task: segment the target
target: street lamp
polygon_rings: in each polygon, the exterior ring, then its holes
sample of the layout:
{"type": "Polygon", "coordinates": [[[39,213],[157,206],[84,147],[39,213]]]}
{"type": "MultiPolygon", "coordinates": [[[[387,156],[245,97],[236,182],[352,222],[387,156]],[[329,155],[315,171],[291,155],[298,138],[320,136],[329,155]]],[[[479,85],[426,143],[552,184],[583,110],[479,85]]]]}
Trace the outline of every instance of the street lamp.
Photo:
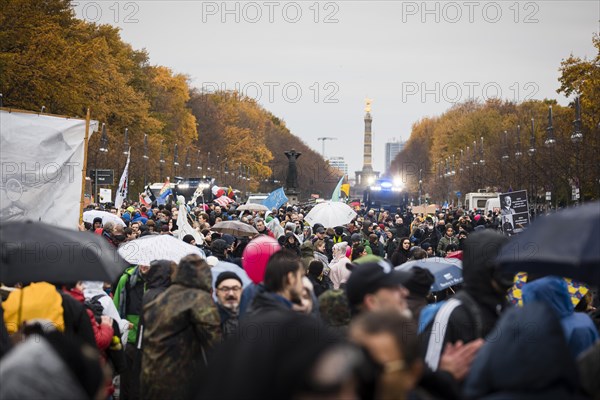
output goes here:
{"type": "Polygon", "coordinates": [[[125,135],[124,142],[124,146],[123,153],[124,155],[128,155],[129,153],[129,147],[130,147],[128,139],[128,128],[125,128],[125,132],[124,137],[125,135]]]}
{"type": "Polygon", "coordinates": [[[197,166],[196,168],[199,172],[202,168],[201,166],[200,155],[200,150],[197,150],[197,166]]]}
{"type": "Polygon", "coordinates": [[[103,123],[102,126],[102,133],[100,141],[100,146],[99,151],[104,153],[108,152],[108,140],[105,123],[103,123]]]}
{"type": "Polygon", "coordinates": [[[164,166],[165,162],[164,155],[164,148],[163,146],[164,140],[161,140],[160,147],[160,156],[159,160],[160,166],[160,179],[162,182],[163,178],[164,166]]]}
{"type": "Polygon", "coordinates": [[[576,195],[575,200],[580,203],[581,195],[581,181],[579,163],[580,165],[580,145],[583,140],[582,125],[581,120],[580,97],[575,98],[576,119],[573,122],[573,132],[571,136],[571,141],[577,146],[576,155],[576,163],[577,185],[577,190],[579,191],[576,195]]]}
{"type": "Polygon", "coordinates": [[[548,147],[553,147],[556,143],[556,141],[554,137],[553,124],[552,110],[552,106],[549,107],[548,120],[548,125],[546,129],[547,136],[545,141],[545,145],[548,147]]]}
{"type": "Polygon", "coordinates": [[[521,136],[520,125],[517,125],[517,141],[515,154],[515,158],[520,158],[523,154],[521,150],[521,136]]]}
{"type": "Polygon", "coordinates": [[[534,135],[535,129],[535,125],[534,118],[532,118],[531,121],[530,143],[530,145],[528,151],[528,155],[531,157],[535,154],[536,150],[535,143],[535,133],[534,135]]]}
{"type": "Polygon", "coordinates": [[[580,99],[578,96],[575,100],[576,118],[573,122],[573,132],[571,136],[571,141],[574,143],[578,143],[582,142],[583,138],[582,128],[581,115],[580,103],[580,99]]]}
{"type": "Polygon", "coordinates": [[[483,135],[480,139],[481,140],[480,149],[480,157],[479,164],[483,165],[481,166],[485,165],[484,153],[484,149],[483,145],[484,141],[483,135]]]}
{"type": "Polygon", "coordinates": [[[173,177],[177,176],[177,167],[179,166],[178,157],[178,146],[176,142],[174,145],[173,168],[174,170],[173,177]]]}
{"type": "Polygon", "coordinates": [[[144,188],[146,187],[147,183],[147,163],[149,158],[148,153],[148,143],[147,134],[144,134],[144,147],[143,145],[144,152],[143,156],[144,162],[144,188]]]}
{"type": "Polygon", "coordinates": [[[504,153],[501,158],[502,158],[503,161],[505,161],[509,160],[508,147],[508,133],[505,129],[504,134],[504,153]]]}
{"type": "Polygon", "coordinates": [[[190,159],[190,150],[189,147],[186,153],[185,163],[186,169],[186,173],[188,176],[189,178],[191,164],[190,159]]]}

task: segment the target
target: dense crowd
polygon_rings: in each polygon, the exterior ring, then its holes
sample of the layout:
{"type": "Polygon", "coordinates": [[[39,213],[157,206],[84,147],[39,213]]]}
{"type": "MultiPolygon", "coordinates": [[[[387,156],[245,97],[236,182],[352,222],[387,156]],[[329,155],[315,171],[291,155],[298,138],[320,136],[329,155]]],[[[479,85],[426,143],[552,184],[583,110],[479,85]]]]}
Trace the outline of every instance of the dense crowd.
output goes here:
{"type": "Polygon", "coordinates": [[[201,251],[178,259],[155,259],[147,265],[130,265],[115,282],[24,282],[11,288],[2,287],[2,336],[0,342],[0,399],[100,399],[372,399],[600,399],[600,317],[596,288],[581,283],[581,296],[574,298],[569,281],[561,277],[530,274],[521,290],[521,305],[512,305],[508,296],[515,284],[514,275],[500,269],[495,256],[511,239],[501,233],[499,212],[484,214],[462,210],[442,210],[430,215],[413,215],[409,210],[378,210],[359,208],[355,219],[338,227],[306,222],[311,205],[286,206],[269,211],[238,211],[235,203],[224,207],[215,204],[187,207],[186,214],[194,233],[182,235],[178,223],[180,205],[171,204],[147,206],[132,202],[118,209],[106,207],[122,224],[97,218],[79,228],[104,238],[114,249],[161,235],[173,236],[201,251]],[[435,257],[462,266],[462,282],[432,292],[437,277],[422,263],[435,257]],[[257,234],[226,234],[214,227],[225,220],[255,227],[257,234]],[[410,261],[418,261],[410,269],[397,268],[410,261]]]}

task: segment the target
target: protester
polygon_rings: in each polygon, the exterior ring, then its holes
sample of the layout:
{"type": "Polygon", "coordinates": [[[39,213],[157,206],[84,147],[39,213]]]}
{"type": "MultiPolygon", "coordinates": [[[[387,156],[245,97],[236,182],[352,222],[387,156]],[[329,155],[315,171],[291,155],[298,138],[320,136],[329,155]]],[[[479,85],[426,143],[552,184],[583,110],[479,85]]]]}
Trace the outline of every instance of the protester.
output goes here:
{"type": "Polygon", "coordinates": [[[529,281],[522,289],[523,301],[524,305],[536,302],[540,302],[544,303],[554,312],[556,317],[560,320],[566,340],[572,355],[575,359],[582,353],[592,346],[600,337],[598,332],[591,319],[587,314],[583,313],[574,312],[574,307],[568,289],[566,281],[559,277],[544,277],[533,281],[529,281]]]}
{"type": "Polygon", "coordinates": [[[303,288],[302,278],[305,273],[301,260],[294,254],[285,249],[272,255],[267,264],[264,276],[264,289],[257,294],[247,312],[247,319],[251,320],[264,313],[275,312],[291,311],[294,303],[300,305],[303,288]]]}
{"type": "Polygon", "coordinates": [[[576,365],[563,335],[561,325],[556,315],[547,305],[540,303],[526,304],[522,309],[517,308],[509,310],[499,321],[498,325],[489,336],[495,340],[488,340],[480,350],[472,366],[464,386],[464,395],[468,399],[584,399],[578,395],[579,385],[576,365]],[[507,332],[519,332],[518,338],[507,332]]]}
{"type": "Polygon", "coordinates": [[[408,272],[392,270],[391,264],[381,258],[378,262],[372,261],[361,264],[351,264],[352,271],[346,286],[346,292],[352,314],[356,315],[362,312],[378,310],[392,310],[404,315],[410,316],[410,311],[407,306],[406,299],[408,292],[402,285],[411,277],[408,272]]]}
{"type": "Polygon", "coordinates": [[[395,266],[401,265],[410,259],[410,253],[411,243],[409,237],[402,237],[399,241],[399,245],[394,252],[391,257],[391,263],[395,266]]]}
{"type": "Polygon", "coordinates": [[[144,307],[145,328],[143,334],[143,350],[141,384],[141,397],[145,399],[190,398],[193,392],[192,385],[197,379],[202,366],[207,364],[209,351],[221,337],[219,314],[211,298],[211,277],[210,268],[206,262],[196,255],[183,257],[178,266],[171,286],[144,307]]]}
{"type": "Polygon", "coordinates": [[[217,307],[219,312],[221,324],[221,328],[223,339],[230,337],[236,332],[239,322],[239,308],[243,285],[242,280],[237,273],[226,271],[219,274],[216,280],[214,287],[217,298],[217,307]]]}
{"type": "Polygon", "coordinates": [[[403,286],[409,291],[407,298],[407,303],[410,310],[415,321],[418,322],[420,317],[421,311],[428,303],[428,298],[431,286],[434,282],[434,277],[431,272],[423,268],[415,266],[409,270],[410,274],[409,278],[405,281],[403,286]]]}
{"type": "Polygon", "coordinates": [[[507,239],[501,235],[490,231],[485,231],[472,234],[466,242],[463,263],[463,275],[464,283],[463,290],[442,305],[431,321],[420,321],[426,327],[423,333],[424,352],[426,365],[434,371],[438,369],[441,354],[445,344],[461,342],[466,344],[479,338],[484,338],[491,331],[507,303],[506,292],[513,282],[513,275],[503,275],[494,260],[502,245],[506,243],[507,239]]]}
{"type": "Polygon", "coordinates": [[[346,252],[348,245],[345,241],[340,243],[336,243],[333,248],[333,258],[329,266],[330,268],[330,277],[333,284],[333,289],[339,289],[347,280],[350,275],[350,271],[346,268],[346,264],[350,262],[350,258],[346,257],[346,252]]]}

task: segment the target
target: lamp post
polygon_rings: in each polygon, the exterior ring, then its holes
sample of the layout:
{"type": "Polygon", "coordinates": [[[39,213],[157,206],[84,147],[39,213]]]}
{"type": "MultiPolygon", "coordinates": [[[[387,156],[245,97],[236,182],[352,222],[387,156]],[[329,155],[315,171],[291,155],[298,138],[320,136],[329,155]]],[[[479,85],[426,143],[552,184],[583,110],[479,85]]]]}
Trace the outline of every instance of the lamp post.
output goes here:
{"type": "Polygon", "coordinates": [[[581,119],[580,99],[578,96],[575,100],[575,105],[576,117],[573,123],[573,131],[571,135],[571,141],[575,144],[576,148],[576,161],[576,165],[575,169],[576,173],[576,185],[575,199],[577,203],[581,204],[581,197],[582,191],[581,184],[582,180],[580,174],[580,158],[581,144],[583,140],[582,126],[581,119]]]}
{"type": "MultiPolygon", "coordinates": [[[[101,135],[99,151],[105,155],[108,151],[108,139],[105,122],[102,125],[102,133],[101,135]]],[[[98,199],[99,188],[98,187],[98,170],[96,165],[96,169],[94,172],[94,186],[93,191],[95,199],[98,199]]],[[[99,203],[99,201],[95,202],[99,203]]]]}
{"type": "Polygon", "coordinates": [[[418,182],[419,186],[419,190],[418,201],[419,207],[422,203],[422,169],[419,169],[419,180],[418,182]]]}
{"type": "Polygon", "coordinates": [[[515,152],[514,154],[517,167],[516,172],[517,176],[516,181],[516,185],[520,188],[521,183],[520,181],[521,177],[520,168],[520,160],[523,154],[521,150],[521,131],[520,124],[518,124],[517,127],[517,140],[515,152]]]}
{"type": "Polygon", "coordinates": [[[190,175],[190,169],[191,165],[190,158],[190,150],[189,147],[186,153],[185,164],[186,170],[186,174],[188,177],[189,179],[190,175]]]}
{"type": "Polygon", "coordinates": [[[527,151],[530,161],[529,175],[531,195],[534,196],[534,208],[537,212],[537,191],[534,185],[533,169],[534,167],[534,157],[536,152],[535,135],[535,123],[534,118],[531,118],[530,143],[527,151]]]}
{"type": "Polygon", "coordinates": [[[179,166],[178,155],[178,146],[176,142],[174,145],[173,165],[173,177],[175,178],[177,175],[177,167],[179,166]]]}
{"type": "Polygon", "coordinates": [[[144,162],[144,189],[147,185],[147,179],[148,159],[149,159],[148,152],[148,141],[147,134],[144,134],[144,152],[143,156],[144,162]]]}
{"type": "Polygon", "coordinates": [[[200,150],[197,150],[197,157],[196,162],[197,160],[197,165],[196,169],[197,169],[198,176],[200,176],[200,172],[202,168],[201,165],[200,154],[200,150]]]}
{"type": "MultiPolygon", "coordinates": [[[[554,138],[553,119],[552,110],[552,106],[549,106],[548,119],[548,123],[546,129],[546,138],[544,143],[547,148],[551,149],[556,145],[556,139],[554,138]]],[[[551,191],[550,198],[555,197],[555,204],[557,204],[557,200],[556,187],[554,180],[555,180],[554,175],[554,168],[551,168],[551,181],[550,185],[551,191]]],[[[552,161],[551,164],[555,164],[552,161]]],[[[551,206],[551,199],[550,204],[551,206]]]]}
{"type": "Polygon", "coordinates": [[[160,167],[160,180],[163,181],[164,175],[164,166],[165,162],[164,155],[164,150],[163,146],[164,140],[161,140],[160,149],[160,157],[159,161],[160,167]]]}

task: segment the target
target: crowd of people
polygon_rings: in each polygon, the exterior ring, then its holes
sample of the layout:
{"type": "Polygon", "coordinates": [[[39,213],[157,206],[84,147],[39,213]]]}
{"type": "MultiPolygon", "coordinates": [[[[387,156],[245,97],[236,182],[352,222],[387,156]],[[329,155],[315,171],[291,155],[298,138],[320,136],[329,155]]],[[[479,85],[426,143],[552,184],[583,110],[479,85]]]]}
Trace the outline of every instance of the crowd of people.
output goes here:
{"type": "Polygon", "coordinates": [[[7,399],[336,399],[600,399],[600,317],[596,287],[587,287],[586,294],[574,302],[564,278],[530,275],[522,291],[523,307],[511,306],[506,295],[515,281],[495,261],[498,252],[510,239],[501,233],[500,211],[485,215],[460,209],[440,211],[430,215],[413,215],[409,210],[377,210],[360,208],[352,222],[338,226],[310,225],[305,218],[311,206],[283,206],[268,212],[240,212],[235,204],[188,207],[188,217],[195,234],[179,235],[177,204],[146,206],[131,202],[118,210],[107,206],[124,224],[95,219],[79,228],[103,237],[114,247],[155,235],[172,235],[203,251],[174,261],[157,259],[146,265],[130,265],[115,282],[25,282],[13,288],[3,288],[0,348],[0,399],[7,399]],[[428,269],[417,265],[408,270],[395,269],[405,262],[436,257],[462,260],[463,283],[442,292],[431,292],[435,277],[428,269]],[[253,226],[259,234],[245,237],[219,233],[213,226],[229,219],[253,226]]]}

